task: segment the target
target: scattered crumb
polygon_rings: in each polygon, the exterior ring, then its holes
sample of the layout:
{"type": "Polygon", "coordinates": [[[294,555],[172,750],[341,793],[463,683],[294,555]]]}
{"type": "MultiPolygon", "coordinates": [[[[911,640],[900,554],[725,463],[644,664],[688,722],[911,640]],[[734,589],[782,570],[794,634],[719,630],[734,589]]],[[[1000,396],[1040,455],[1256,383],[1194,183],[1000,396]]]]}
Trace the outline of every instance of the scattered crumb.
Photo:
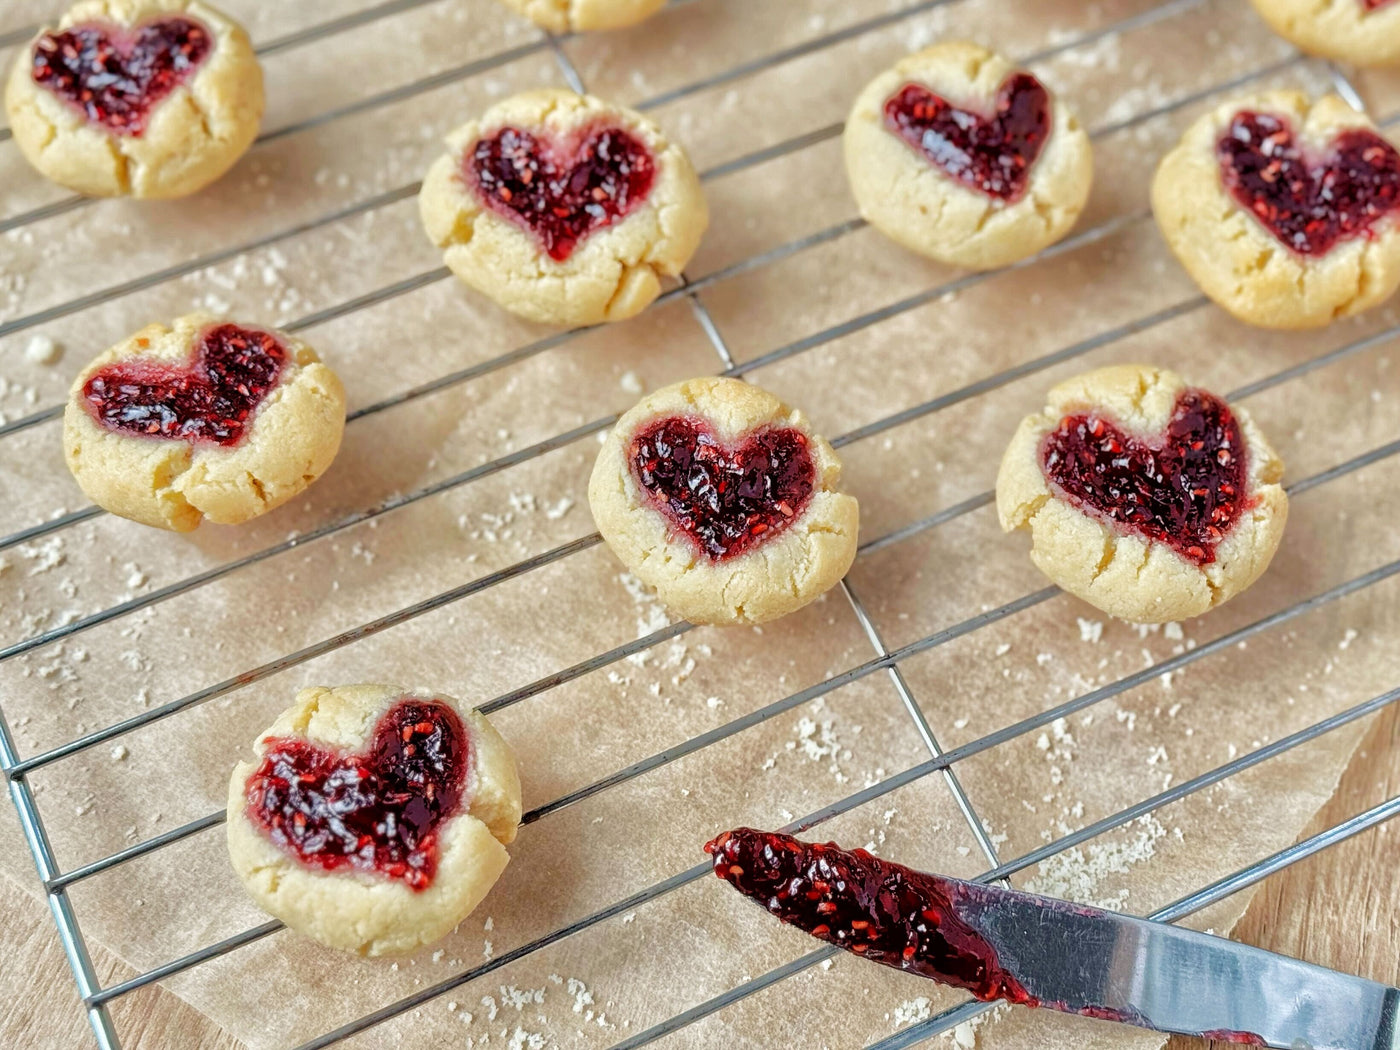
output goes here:
{"type": "Polygon", "coordinates": [[[645,388],[641,379],[635,371],[629,370],[620,377],[619,384],[622,390],[627,393],[635,395],[641,395],[645,388]]]}
{"type": "Polygon", "coordinates": [[[41,365],[52,365],[58,362],[63,354],[63,349],[51,338],[45,335],[37,334],[30,339],[25,350],[25,356],[30,362],[41,365]]]}
{"type": "Polygon", "coordinates": [[[122,745],[118,745],[111,749],[110,753],[112,761],[117,762],[123,761],[128,757],[129,753],[128,749],[122,745]]]}

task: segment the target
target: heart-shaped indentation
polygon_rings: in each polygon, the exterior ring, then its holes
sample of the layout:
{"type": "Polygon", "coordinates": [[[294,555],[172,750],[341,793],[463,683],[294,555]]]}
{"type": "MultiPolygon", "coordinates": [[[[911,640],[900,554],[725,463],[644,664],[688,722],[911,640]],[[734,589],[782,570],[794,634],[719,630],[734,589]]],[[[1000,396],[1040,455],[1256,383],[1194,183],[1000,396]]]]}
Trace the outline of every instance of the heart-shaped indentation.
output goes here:
{"type": "Polygon", "coordinates": [[[1015,73],[999,89],[992,116],[958,108],[920,84],[907,84],[887,100],[883,111],[886,126],[948,176],[973,189],[1009,203],[1020,199],[1026,191],[1034,164],[1042,152],[1051,130],[1050,94],[1036,78],[1027,73],[1015,73]]]}
{"type": "Polygon", "coordinates": [[[816,472],[807,435],[792,428],[763,429],[746,437],[737,447],[724,447],[705,422],[692,418],[672,417],[649,424],[634,437],[629,451],[633,475],[654,506],[710,560],[719,561],[738,556],[781,533],[805,511],[814,490],[816,472]]]}
{"type": "Polygon", "coordinates": [[[102,23],[84,23],[61,32],[44,33],[35,44],[32,60],[33,81],[81,110],[89,120],[121,135],[141,136],[151,111],[177,87],[188,81],[213,48],[213,38],[205,26],[184,16],[153,20],[133,29],[102,23]]]}
{"type": "Polygon", "coordinates": [[[1247,494],[1247,452],[1237,419],[1225,402],[1203,391],[1186,391],[1180,396],[1163,436],[1150,440],[1128,435],[1097,412],[1067,416],[1042,444],[1042,468],[1053,487],[1076,504],[1148,540],[1164,543],[1199,566],[1214,562],[1216,547],[1250,505],[1247,494]]]}
{"type": "Polygon", "coordinates": [[[1367,234],[1379,220],[1400,210],[1400,153],[1385,139],[1368,129],[1350,129],[1335,137],[1326,156],[1315,156],[1298,144],[1287,119],[1267,113],[1240,112],[1234,118],[1216,146],[1224,184],[1236,201],[1293,251],[1306,255],[1323,255],[1340,241],[1367,234]]]}
{"type": "Polygon", "coordinates": [[[407,698],[397,701],[379,720],[366,750],[352,755],[295,738],[270,740],[262,762],[248,780],[245,793],[249,817],[282,849],[308,864],[331,870],[349,867],[404,881],[415,892],[428,888],[436,872],[439,855],[439,830],[443,822],[456,814],[465,791],[470,751],[467,732],[457,713],[442,701],[407,698]]]}
{"type": "Polygon", "coordinates": [[[120,362],[96,372],[84,385],[83,396],[90,413],[105,428],[130,434],[233,446],[241,442],[255,412],[279,380],[288,355],[285,348],[272,333],[222,323],[202,334],[190,365],[183,368],[138,360],[120,362]]]}
{"type": "Polygon", "coordinates": [[[619,221],[644,203],[654,183],[656,165],[650,149],[628,132],[615,128],[597,128],[576,134],[571,142],[543,140],[528,132],[507,127],[475,144],[466,157],[467,179],[488,207],[535,234],[552,260],[565,262],[581,242],[598,230],[619,221]]]}

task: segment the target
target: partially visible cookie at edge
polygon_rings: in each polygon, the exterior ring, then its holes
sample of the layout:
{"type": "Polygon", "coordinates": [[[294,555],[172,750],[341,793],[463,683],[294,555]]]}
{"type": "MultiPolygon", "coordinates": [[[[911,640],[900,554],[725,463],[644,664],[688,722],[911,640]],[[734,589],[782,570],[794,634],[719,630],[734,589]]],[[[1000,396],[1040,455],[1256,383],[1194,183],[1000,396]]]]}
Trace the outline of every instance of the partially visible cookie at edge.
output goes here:
{"type": "Polygon", "coordinates": [[[1200,615],[1240,594],[1266,570],[1278,546],[1287,520],[1288,499],[1280,483],[1284,465],[1247,412],[1185,382],[1171,371],[1143,365],[1123,365],[1092,371],[1062,383],[1049,392],[1046,408],[1022,421],[1002,460],[996,490],[999,517],[1004,531],[1027,529],[1031,532],[1033,562],[1057,585],[1113,616],[1138,624],[1177,621],[1200,615]]]}
{"type": "Polygon", "coordinates": [[[859,520],[857,501],[840,490],[841,464],[830,444],[812,430],[807,418],[769,393],[739,380],[708,378],[685,381],[653,392],[622,416],[600,450],[588,489],[592,512],[605,541],[632,573],[653,588],[670,611],[692,622],[710,624],[758,624],[778,618],[807,605],[839,582],[855,559],[859,520]]]}
{"type": "Polygon", "coordinates": [[[642,311],[661,294],[663,279],[679,275],[697,248],[710,219],[701,183],[685,151],[650,120],[633,111],[561,89],[542,89],[509,98],[447,136],[448,152],[430,166],[419,199],[424,228],[458,279],[525,319],[558,326],[580,326],[627,319],[642,311]]]}
{"type": "Polygon", "coordinates": [[[79,0],[53,30],[44,30],[18,55],[8,81],[5,100],[14,140],[30,163],[47,178],[85,195],[105,197],[171,198],[193,194],[226,173],[256,139],[264,107],[263,75],[253,47],[242,25],[202,0],[79,0]],[[140,53],[142,75],[113,78],[109,66],[140,53]]]}
{"type": "Polygon", "coordinates": [[[1360,66],[1400,66],[1400,3],[1395,0],[1330,0],[1322,4],[1314,0],[1252,0],[1254,7],[1273,30],[1306,52],[1360,66]]]}
{"type": "Polygon", "coordinates": [[[666,6],[667,0],[500,0],[503,4],[545,29],[555,33],[584,32],[627,28],[646,20],[666,6]]]}
{"type": "Polygon", "coordinates": [[[888,237],[912,251],[949,264],[979,270],[995,269],[1034,254],[1064,237],[1074,225],[1088,200],[1093,180],[1092,146],[1088,135],[1068,105],[1031,74],[984,47],[966,42],[945,42],[906,57],[863,89],[847,120],[844,136],[845,161],[851,187],[863,217],[888,237]],[[975,142],[969,127],[975,121],[978,132],[975,142]],[[931,141],[936,147],[937,160],[927,149],[931,141]]]}
{"type": "Polygon", "coordinates": [[[301,493],[329,467],[339,448],[345,424],[345,392],[337,375],[302,340],[274,330],[193,313],[168,324],[151,324],[95,358],[74,380],[64,414],[64,450],[69,469],[87,496],[110,513],[149,525],[182,532],[196,528],[204,519],[220,524],[239,524],[270,510],[301,493]]]}

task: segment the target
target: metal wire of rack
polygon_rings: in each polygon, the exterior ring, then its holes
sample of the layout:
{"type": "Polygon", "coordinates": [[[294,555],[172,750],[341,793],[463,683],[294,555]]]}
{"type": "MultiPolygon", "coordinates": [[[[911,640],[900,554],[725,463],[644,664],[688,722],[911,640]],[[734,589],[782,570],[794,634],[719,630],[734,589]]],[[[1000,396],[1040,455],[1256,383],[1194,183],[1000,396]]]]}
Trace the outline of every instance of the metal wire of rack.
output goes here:
{"type": "MultiPolygon", "coordinates": [[[[1397,559],[1199,645],[948,751],[942,747],[900,666],[903,662],[1046,602],[1060,592],[1049,586],[898,647],[889,648],[849,579],[841,590],[875,655],[853,667],[526,812],[524,826],[866,677],[886,675],[930,757],[790,823],[786,830],[802,832],[932,775],[943,778],[989,866],[980,879],[998,881],[1382,710],[1400,700],[1400,688],[1392,689],[1007,861],[1002,858],[957,776],[957,764],[1399,575],[1397,559]]],[[[216,827],[225,815],[216,812],[79,867],[63,870],[48,837],[28,775],[267,677],[592,548],[602,541],[593,532],[222,681],[31,756],[22,756],[0,707],[0,763],[98,1045],[108,1050],[121,1047],[108,1007],[113,1001],[272,935],[283,927],[269,921],[105,988],[98,979],[67,890],[82,881],[216,827]]],[[[617,417],[609,415],[266,548],[0,648],[0,663],[126,617],[260,562],[578,442],[609,427],[617,417]]],[[[740,378],[995,277],[984,274],[959,277],[738,363],[700,295],[707,288],[851,234],[865,224],[852,219],[693,279],[685,278],[657,302],[686,301],[719,360],[722,374],[740,378]]],[[[692,883],[709,871],[702,862],[567,925],[303,1043],[297,1050],[330,1047],[573,935],[692,883]]],[[[843,434],[833,444],[850,445],[1207,308],[1207,300],[1198,296],[1102,332],[843,434]]],[[[418,191],[415,182],[288,228],[0,324],[0,338],[91,308],[406,199],[418,191]]],[[[1178,921],[1313,854],[1400,815],[1400,796],[1188,895],[1150,916],[1160,921],[1178,921]]],[[[586,86],[558,37],[545,33],[540,39],[264,134],[263,140],[288,135],[467,78],[532,53],[550,51],[566,83],[582,92],[586,86]]],[[[740,65],[645,101],[642,110],[753,74],[960,0],[923,0],[740,65]]],[[[836,949],[823,947],[618,1042],[613,1050],[646,1046],[830,958],[836,949]]],[[[679,621],[502,694],[480,706],[487,713],[499,711],[687,633],[692,625],[679,621]]],[[[358,409],[351,422],[496,371],[569,342],[580,332],[556,334],[358,409]]],[[[1093,131],[1099,140],[1305,63],[1295,55],[1093,131]]],[[[1399,338],[1397,324],[1251,383],[1228,396],[1243,400],[1399,338]]],[[[1027,65],[1189,11],[1207,0],[1174,0],[1022,58],[1027,65]]],[[[392,0],[260,45],[261,54],[294,47],[424,5],[433,0],[392,0]]],[[[448,271],[436,268],[301,318],[288,326],[294,332],[366,309],[445,279],[448,271]]],[[[706,181],[766,163],[840,136],[838,123],[758,150],[703,172],[706,181]]],[[[985,492],[862,544],[863,557],[973,513],[993,502],[985,492]]],[[[869,1050],[891,1050],[915,1045],[986,1011],[984,1004],[966,1003],[872,1043],[869,1050]]],[[[1397,439],[1290,485],[1295,498],[1400,453],[1397,439]]],[[[1146,220],[1141,212],[1109,219],[1014,267],[1034,267],[1146,220]]],[[[93,506],[0,537],[0,550],[62,531],[104,513],[93,506]]],[[[69,198],[0,221],[1,233],[89,205],[85,199],[69,198]]],[[[0,426],[0,438],[46,423],[62,413],[57,405],[0,426]]],[[[1342,71],[1330,68],[1337,91],[1362,109],[1362,97],[1342,71]]],[[[32,30],[0,31],[0,48],[23,41],[32,30]]],[[[1381,123],[1400,125],[1399,112],[1381,123]]]]}

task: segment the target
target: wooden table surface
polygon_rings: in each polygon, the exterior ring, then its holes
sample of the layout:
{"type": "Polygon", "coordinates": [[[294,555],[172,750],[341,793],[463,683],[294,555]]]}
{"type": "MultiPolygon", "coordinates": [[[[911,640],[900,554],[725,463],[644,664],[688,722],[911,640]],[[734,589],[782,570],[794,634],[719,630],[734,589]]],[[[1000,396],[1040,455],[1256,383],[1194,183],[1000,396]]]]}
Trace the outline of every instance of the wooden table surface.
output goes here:
{"type": "MultiPolygon", "coordinates": [[[[1390,983],[1400,983],[1400,865],[1395,864],[1394,830],[1384,825],[1274,877],[1263,886],[1235,934],[1240,940],[1390,983]]],[[[22,1050],[78,1050],[93,1044],[46,907],[12,883],[0,878],[0,1025],[0,1047],[22,1050]]],[[[120,1000],[113,1011],[127,1050],[241,1050],[243,1045],[175,997],[157,988],[120,1000]]],[[[1368,734],[1331,802],[1316,818],[1307,835],[1321,830],[1400,792],[1400,709],[1392,708],[1380,716],[1368,734]]],[[[106,985],[131,976],[131,970],[105,951],[94,951],[99,976],[106,985]]],[[[1168,1050],[1188,1050],[1203,1044],[1187,1039],[1173,1039],[1168,1050]]]]}

